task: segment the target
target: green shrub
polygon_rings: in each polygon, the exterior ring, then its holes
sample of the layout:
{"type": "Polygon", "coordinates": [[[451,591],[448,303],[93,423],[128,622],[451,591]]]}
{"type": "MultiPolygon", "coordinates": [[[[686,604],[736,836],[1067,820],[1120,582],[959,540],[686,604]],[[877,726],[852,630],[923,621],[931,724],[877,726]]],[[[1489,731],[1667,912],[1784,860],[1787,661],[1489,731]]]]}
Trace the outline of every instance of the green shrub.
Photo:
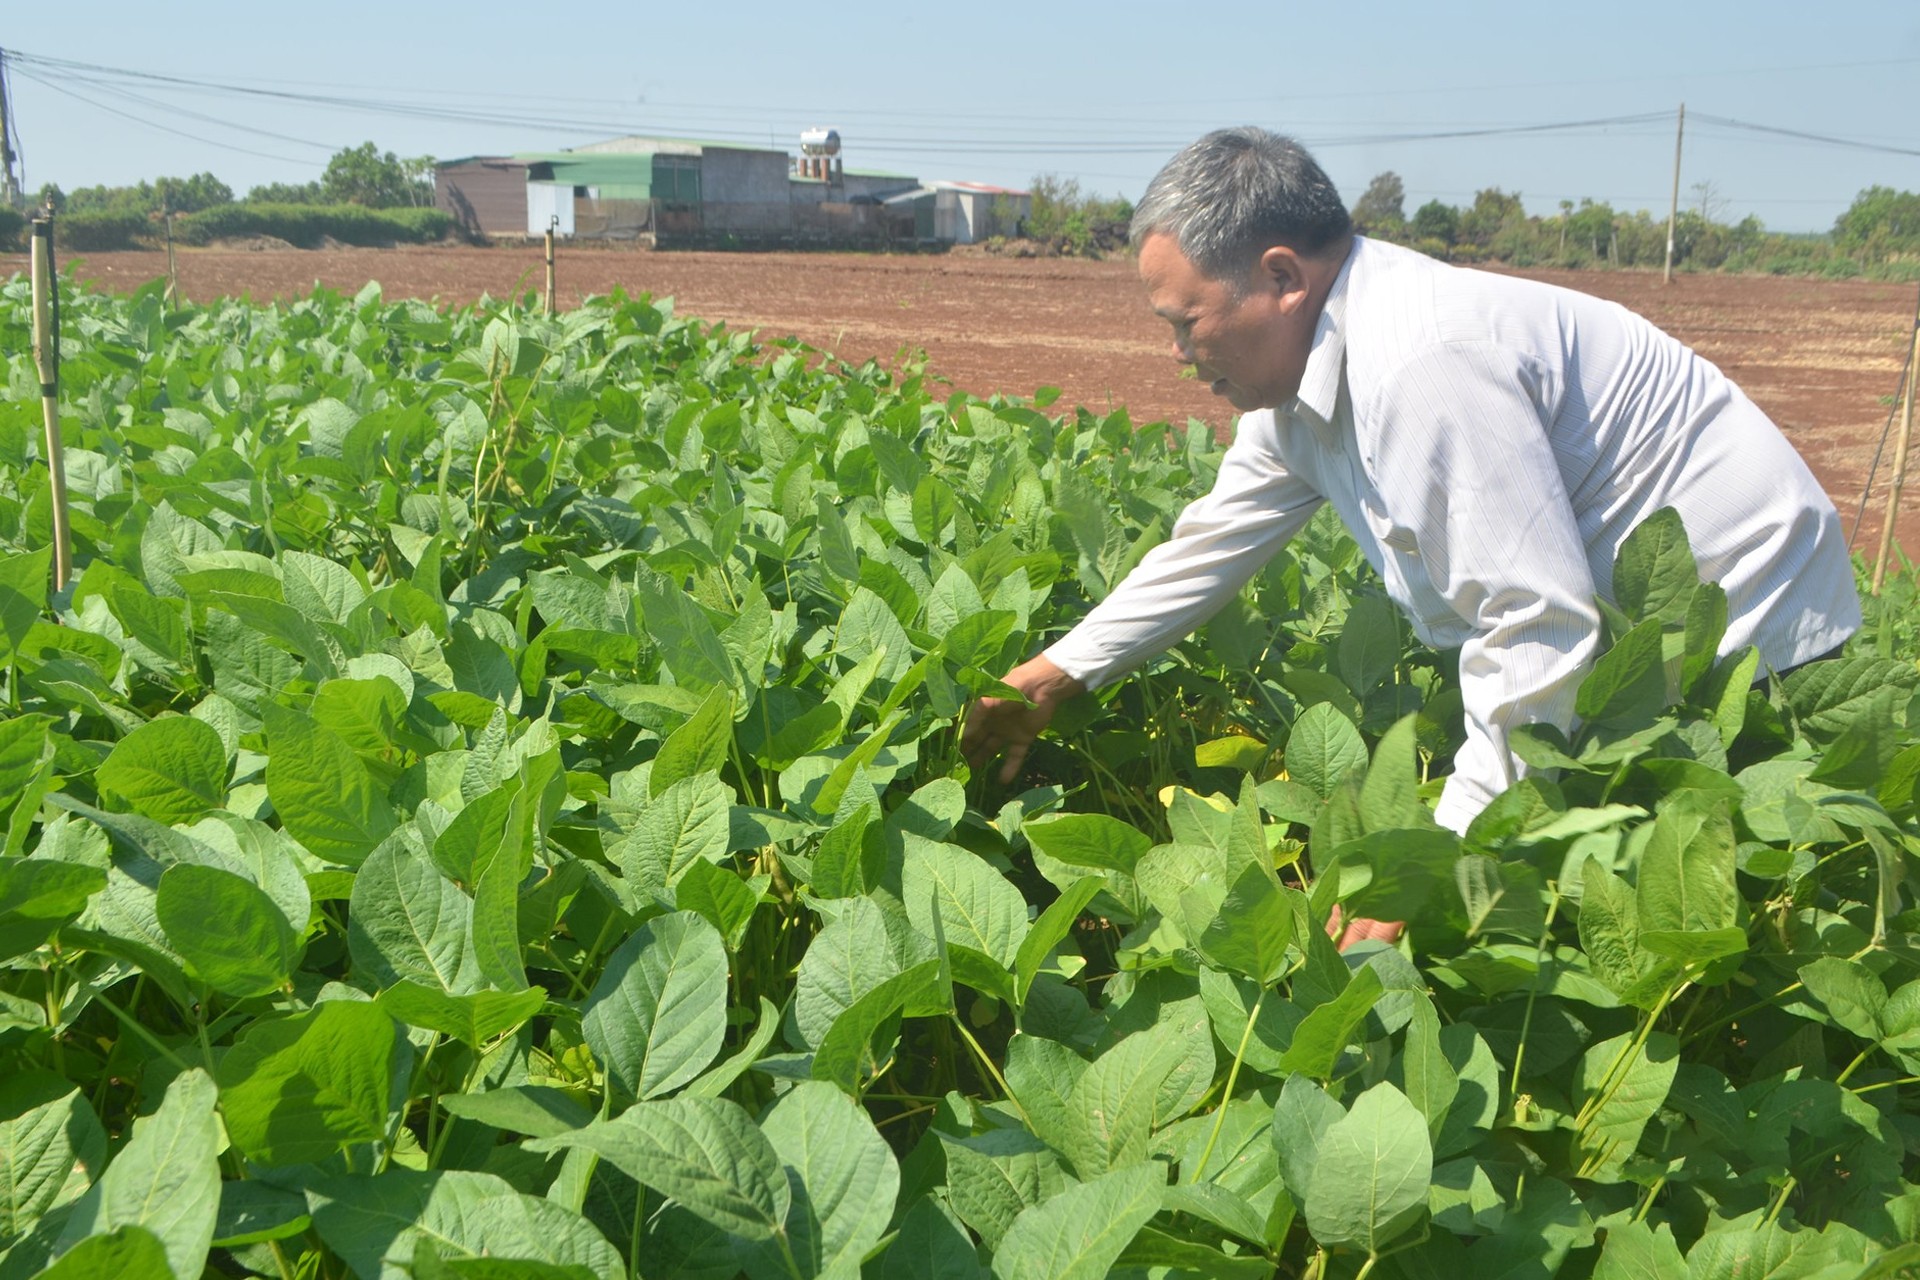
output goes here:
{"type": "Polygon", "coordinates": [[[12,251],[21,247],[22,234],[26,224],[25,216],[12,208],[0,207],[0,250],[12,251]]]}
{"type": "Polygon", "coordinates": [[[74,251],[106,251],[142,248],[141,242],[152,234],[154,229],[145,216],[130,213],[84,212],[59,216],[55,225],[55,242],[60,249],[74,251]]]}
{"type": "Polygon", "coordinates": [[[325,238],[356,246],[380,246],[395,243],[425,243],[444,237],[452,221],[442,210],[423,208],[377,210],[355,205],[306,205],[234,204],[175,219],[175,233],[186,244],[203,245],[220,239],[270,235],[304,248],[316,247],[325,238]]]}

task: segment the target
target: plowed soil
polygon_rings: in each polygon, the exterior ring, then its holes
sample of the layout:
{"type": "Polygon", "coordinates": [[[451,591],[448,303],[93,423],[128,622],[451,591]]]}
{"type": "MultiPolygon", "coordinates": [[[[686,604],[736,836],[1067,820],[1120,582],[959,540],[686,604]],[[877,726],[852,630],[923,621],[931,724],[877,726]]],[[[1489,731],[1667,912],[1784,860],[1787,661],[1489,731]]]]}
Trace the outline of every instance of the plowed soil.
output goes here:
{"type": "MultiPolygon", "coordinates": [[[[558,268],[560,306],[615,288],[673,297],[680,312],[775,336],[790,334],[849,359],[891,362],[924,351],[931,371],[965,391],[1027,395],[1043,385],[1062,389],[1062,402],[1103,410],[1125,405],[1137,423],[1198,417],[1224,430],[1232,412],[1195,382],[1179,379],[1163,324],[1149,313],[1130,261],[1020,260],[965,250],[926,256],[690,253],[562,246],[558,268]]],[[[1914,313],[1913,286],[1754,277],[1682,276],[1664,287],[1656,273],[1530,272],[1534,276],[1622,302],[1716,361],[1780,425],[1827,487],[1849,532],[1889,416],[1914,313]]],[[[538,247],[291,250],[274,248],[189,250],[179,254],[179,289],[190,300],[229,295],[282,299],[321,286],[350,293],[377,279],[389,298],[420,297],[455,304],[540,290],[545,275],[538,247]]],[[[125,251],[76,257],[76,272],[112,290],[130,290],[166,271],[163,254],[125,251]]],[[[1881,462],[1855,547],[1871,555],[1878,537],[1891,457],[1881,462]]],[[[1920,556],[1920,475],[1914,476],[1897,527],[1904,548],[1920,556]]],[[[27,269],[24,257],[0,257],[0,275],[27,269]]]]}

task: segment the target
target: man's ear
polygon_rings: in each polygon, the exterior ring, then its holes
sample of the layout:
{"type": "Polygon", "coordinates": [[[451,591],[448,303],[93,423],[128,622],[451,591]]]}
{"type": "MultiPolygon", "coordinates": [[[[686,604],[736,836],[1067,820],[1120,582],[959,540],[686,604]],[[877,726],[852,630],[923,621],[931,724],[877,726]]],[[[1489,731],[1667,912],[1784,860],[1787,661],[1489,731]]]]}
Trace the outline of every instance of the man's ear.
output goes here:
{"type": "Polygon", "coordinates": [[[1290,312],[1304,304],[1310,291],[1310,279],[1305,262],[1297,251],[1284,244],[1275,244],[1263,251],[1259,258],[1257,275],[1262,287],[1278,293],[1282,310],[1290,312]]]}

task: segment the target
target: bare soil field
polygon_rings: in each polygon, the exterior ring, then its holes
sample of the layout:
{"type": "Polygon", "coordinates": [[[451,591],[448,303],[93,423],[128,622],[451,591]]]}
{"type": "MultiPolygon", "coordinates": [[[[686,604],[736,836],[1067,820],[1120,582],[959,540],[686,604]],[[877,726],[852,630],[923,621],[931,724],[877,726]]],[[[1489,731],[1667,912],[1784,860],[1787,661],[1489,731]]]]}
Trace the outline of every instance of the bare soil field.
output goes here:
{"type": "MultiPolygon", "coordinates": [[[[1041,385],[1061,388],[1063,402],[1101,411],[1125,405],[1137,423],[1197,417],[1225,430],[1232,411],[1197,384],[1179,377],[1163,324],[1149,313],[1130,261],[1014,259],[963,250],[943,255],[725,254],[568,247],[559,254],[560,305],[619,288],[673,298],[679,312],[774,336],[790,334],[849,359],[892,363],[923,351],[932,373],[969,392],[1029,395],[1041,385]]],[[[1621,302],[1693,346],[1727,371],[1784,430],[1829,490],[1850,532],[1902,367],[1914,306],[1913,286],[1756,277],[1680,276],[1669,287],[1648,273],[1523,272],[1621,302]]],[[[538,291],[544,278],[540,247],[459,248],[186,250],[179,255],[179,287],[189,300],[231,295],[284,299],[321,286],[349,293],[377,279],[389,298],[416,297],[452,304],[538,291]]],[[[72,269],[109,290],[128,291],[165,272],[164,256],[150,251],[76,256],[72,269]]],[[[1873,554],[1891,458],[1883,460],[1855,548],[1873,554]]],[[[1909,486],[1897,532],[1904,548],[1920,556],[1920,483],[1909,486]]],[[[0,276],[27,269],[25,257],[0,255],[0,276]]]]}

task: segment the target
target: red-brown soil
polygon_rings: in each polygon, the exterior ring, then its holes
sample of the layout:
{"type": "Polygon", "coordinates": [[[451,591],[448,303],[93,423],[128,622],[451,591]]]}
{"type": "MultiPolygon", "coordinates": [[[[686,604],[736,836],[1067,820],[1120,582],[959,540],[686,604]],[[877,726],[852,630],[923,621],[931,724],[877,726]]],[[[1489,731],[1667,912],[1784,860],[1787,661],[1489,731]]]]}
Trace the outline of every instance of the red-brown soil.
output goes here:
{"type": "MultiPolygon", "coordinates": [[[[1013,259],[971,251],[921,256],[688,253],[564,246],[557,269],[562,307],[615,288],[673,297],[680,312],[775,336],[789,334],[853,360],[894,360],[924,350],[932,373],[969,392],[1027,394],[1044,385],[1062,388],[1062,402],[1101,410],[1126,405],[1137,423],[1195,416],[1224,429],[1232,412],[1196,383],[1178,378],[1164,325],[1149,313],[1130,261],[1013,259]]],[[[1670,286],[1644,273],[1529,272],[1536,277],[1617,300],[1689,343],[1724,368],[1783,429],[1827,487],[1850,533],[1900,374],[1914,310],[1913,286],[1754,277],[1680,276],[1670,286]]],[[[459,303],[541,289],[544,263],[538,247],[463,248],[188,250],[179,255],[179,290],[194,300],[224,295],[282,298],[322,285],[349,293],[377,279],[389,298],[416,297],[459,303]]],[[[77,273],[112,290],[129,290],[165,272],[164,256],[154,252],[94,253],[75,260],[77,273]]],[[[1873,554],[1891,458],[1882,461],[1856,547],[1873,554]]],[[[1920,555],[1920,480],[1914,476],[1897,527],[1905,549],[1920,555]]],[[[0,256],[0,275],[26,269],[25,258],[0,256]]]]}

